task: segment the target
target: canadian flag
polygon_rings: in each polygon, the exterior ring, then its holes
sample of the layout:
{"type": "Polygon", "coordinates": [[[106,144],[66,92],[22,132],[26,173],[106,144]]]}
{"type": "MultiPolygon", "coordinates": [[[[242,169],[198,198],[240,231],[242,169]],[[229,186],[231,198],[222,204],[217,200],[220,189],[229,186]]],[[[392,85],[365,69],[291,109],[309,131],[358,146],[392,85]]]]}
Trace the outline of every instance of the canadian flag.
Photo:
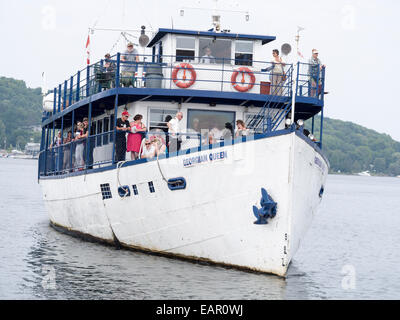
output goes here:
{"type": "Polygon", "coordinates": [[[90,65],[90,36],[89,34],[87,40],[86,45],[87,61],[87,65],[90,65]]]}

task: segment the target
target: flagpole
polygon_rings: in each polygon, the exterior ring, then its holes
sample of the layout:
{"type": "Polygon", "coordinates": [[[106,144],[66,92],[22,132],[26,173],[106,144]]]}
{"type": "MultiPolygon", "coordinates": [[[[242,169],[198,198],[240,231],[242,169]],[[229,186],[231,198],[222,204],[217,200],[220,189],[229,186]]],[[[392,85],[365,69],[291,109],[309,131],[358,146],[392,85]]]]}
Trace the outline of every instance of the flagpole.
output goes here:
{"type": "Polygon", "coordinates": [[[90,65],[90,33],[91,29],[89,27],[89,31],[86,44],[87,61],[87,65],[90,65]]]}
{"type": "Polygon", "coordinates": [[[304,28],[300,27],[298,27],[298,29],[297,34],[295,38],[296,44],[296,55],[293,72],[292,73],[293,75],[292,80],[292,103],[291,122],[292,124],[295,123],[295,109],[297,90],[297,81],[299,66],[299,49],[300,31],[304,30],[304,28]]]}

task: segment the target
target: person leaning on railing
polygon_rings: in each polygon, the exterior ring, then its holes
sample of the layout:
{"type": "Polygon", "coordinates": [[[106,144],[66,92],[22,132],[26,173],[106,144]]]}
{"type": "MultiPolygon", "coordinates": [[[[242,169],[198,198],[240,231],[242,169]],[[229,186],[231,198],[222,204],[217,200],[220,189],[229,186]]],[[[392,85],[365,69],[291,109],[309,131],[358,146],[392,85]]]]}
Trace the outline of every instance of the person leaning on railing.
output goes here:
{"type": "Polygon", "coordinates": [[[111,87],[113,82],[112,81],[115,77],[116,64],[111,60],[111,56],[108,52],[105,56],[104,71],[104,79],[106,82],[107,89],[111,87]]]}
{"type": "Polygon", "coordinates": [[[127,147],[126,146],[126,133],[130,131],[131,129],[130,124],[128,120],[130,114],[126,111],[125,110],[122,114],[121,118],[118,118],[116,124],[116,139],[115,144],[116,142],[115,149],[116,153],[115,156],[115,160],[116,162],[125,161],[127,147]]]}
{"type": "Polygon", "coordinates": [[[168,149],[170,153],[179,151],[181,146],[181,139],[180,135],[183,131],[181,125],[181,121],[183,118],[183,114],[182,112],[178,112],[175,117],[175,118],[171,119],[167,124],[169,129],[168,131],[169,135],[169,144],[168,149]]]}
{"type": "Polygon", "coordinates": [[[130,122],[130,125],[131,129],[128,134],[127,143],[127,152],[131,152],[131,160],[135,160],[139,159],[140,148],[141,146],[143,135],[141,135],[147,131],[147,130],[146,126],[142,123],[143,116],[139,114],[136,114],[132,122],[130,122]]]}
{"type": "Polygon", "coordinates": [[[129,42],[127,46],[127,49],[121,57],[121,81],[124,87],[129,87],[134,85],[134,78],[136,70],[136,65],[139,61],[139,56],[138,51],[134,48],[133,43],[129,42]]]}
{"type": "Polygon", "coordinates": [[[321,91],[319,87],[322,81],[321,80],[321,74],[320,72],[323,68],[327,67],[326,66],[322,64],[321,60],[318,58],[319,54],[318,50],[313,48],[312,53],[312,57],[308,60],[309,66],[309,78],[311,85],[311,91],[310,93],[311,97],[317,96],[316,95],[316,91],[318,87],[318,96],[320,92],[321,91]]]}
{"type": "Polygon", "coordinates": [[[285,78],[284,77],[285,73],[284,68],[285,64],[283,60],[279,55],[279,51],[278,49],[274,49],[272,53],[273,55],[273,59],[271,63],[272,63],[273,67],[271,67],[272,71],[271,75],[272,89],[272,95],[276,95],[281,96],[283,93],[283,87],[285,78]]]}
{"type": "Polygon", "coordinates": [[[250,132],[247,128],[243,120],[237,120],[236,123],[238,129],[237,130],[235,136],[237,138],[243,136],[248,136],[250,132]]]}
{"type": "Polygon", "coordinates": [[[71,149],[72,135],[72,131],[68,131],[67,136],[63,141],[64,148],[63,149],[64,158],[63,159],[63,169],[70,169],[70,165],[71,149]]]}

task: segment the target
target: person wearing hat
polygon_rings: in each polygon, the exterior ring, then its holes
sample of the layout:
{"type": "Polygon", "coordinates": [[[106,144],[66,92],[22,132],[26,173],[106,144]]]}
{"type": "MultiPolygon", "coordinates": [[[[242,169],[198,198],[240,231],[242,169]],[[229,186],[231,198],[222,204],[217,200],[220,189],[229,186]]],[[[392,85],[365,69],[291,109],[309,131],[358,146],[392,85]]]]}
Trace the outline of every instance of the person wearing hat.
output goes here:
{"type": "Polygon", "coordinates": [[[108,52],[105,56],[103,70],[104,72],[104,76],[103,76],[105,84],[105,88],[110,89],[108,88],[114,87],[114,81],[111,81],[115,79],[116,64],[111,60],[111,56],[108,52]]]}
{"type": "Polygon", "coordinates": [[[125,161],[126,154],[127,150],[126,141],[126,136],[127,132],[131,130],[130,124],[128,120],[129,116],[129,112],[125,111],[123,112],[122,113],[121,118],[118,118],[116,124],[116,135],[115,144],[116,144],[115,148],[116,152],[115,157],[115,162],[125,161]]]}
{"type": "Polygon", "coordinates": [[[121,69],[121,80],[122,84],[126,87],[133,86],[133,78],[134,78],[137,67],[137,63],[139,62],[139,56],[138,51],[134,48],[133,43],[129,42],[127,45],[127,49],[121,57],[122,64],[121,69]]]}
{"type": "Polygon", "coordinates": [[[311,89],[310,96],[313,97],[316,95],[317,84],[318,85],[318,87],[321,82],[321,77],[320,70],[321,70],[326,67],[324,66],[326,65],[322,65],[322,63],[318,56],[319,56],[319,53],[317,49],[313,49],[312,52],[312,57],[308,60],[309,66],[309,76],[311,85],[311,89]]]}

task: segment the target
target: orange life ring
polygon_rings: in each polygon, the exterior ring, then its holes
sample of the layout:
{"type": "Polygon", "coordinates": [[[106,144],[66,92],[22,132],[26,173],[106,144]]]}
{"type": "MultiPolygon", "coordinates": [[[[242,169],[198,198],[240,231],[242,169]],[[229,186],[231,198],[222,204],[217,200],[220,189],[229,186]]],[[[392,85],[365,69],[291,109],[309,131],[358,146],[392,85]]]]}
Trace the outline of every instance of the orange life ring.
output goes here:
{"type": "Polygon", "coordinates": [[[231,80],[232,85],[234,89],[240,92],[246,92],[252,89],[254,86],[256,79],[254,73],[247,67],[241,67],[238,69],[234,71],[232,75],[231,80]],[[247,73],[250,77],[250,81],[247,85],[243,85],[245,84],[245,80],[244,75],[247,73]],[[242,73],[241,85],[238,84],[236,80],[239,73],[242,73]]]}
{"type": "Polygon", "coordinates": [[[185,89],[190,87],[195,83],[196,79],[196,73],[193,67],[193,66],[188,63],[182,63],[174,67],[172,74],[172,77],[173,81],[177,87],[185,89]],[[182,79],[178,79],[177,74],[178,76],[178,73],[182,68],[184,73],[182,79]],[[191,78],[188,82],[187,80],[186,75],[186,70],[188,70],[191,74],[191,78]]]}

